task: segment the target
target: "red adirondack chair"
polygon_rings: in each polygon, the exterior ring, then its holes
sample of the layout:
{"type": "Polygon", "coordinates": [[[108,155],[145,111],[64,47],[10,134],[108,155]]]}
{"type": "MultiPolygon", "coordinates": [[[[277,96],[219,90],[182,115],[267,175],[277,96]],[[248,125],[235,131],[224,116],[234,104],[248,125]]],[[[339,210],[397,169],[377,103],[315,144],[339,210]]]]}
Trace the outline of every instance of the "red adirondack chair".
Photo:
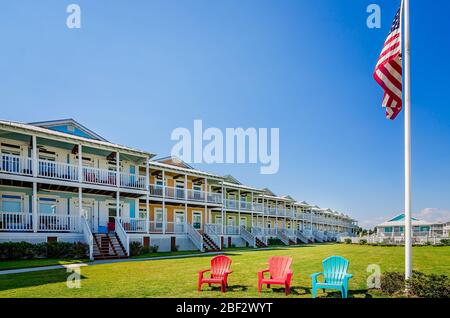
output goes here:
{"type": "Polygon", "coordinates": [[[212,283],[213,284],[221,284],[221,291],[225,292],[228,285],[227,279],[229,274],[233,272],[230,269],[232,261],[228,256],[221,255],[214,257],[211,261],[211,268],[206,270],[199,271],[198,287],[198,291],[201,291],[202,284],[207,283],[210,287],[212,283]],[[203,277],[205,272],[210,272],[210,278],[203,277]]]}
{"type": "Polygon", "coordinates": [[[285,285],[285,293],[287,296],[290,292],[290,286],[293,273],[290,267],[292,263],[292,258],[288,257],[278,256],[274,256],[269,259],[269,268],[258,272],[258,291],[260,294],[263,284],[267,284],[267,287],[270,288],[270,285],[285,285]],[[263,274],[267,272],[270,274],[270,278],[265,278],[263,274]]]}

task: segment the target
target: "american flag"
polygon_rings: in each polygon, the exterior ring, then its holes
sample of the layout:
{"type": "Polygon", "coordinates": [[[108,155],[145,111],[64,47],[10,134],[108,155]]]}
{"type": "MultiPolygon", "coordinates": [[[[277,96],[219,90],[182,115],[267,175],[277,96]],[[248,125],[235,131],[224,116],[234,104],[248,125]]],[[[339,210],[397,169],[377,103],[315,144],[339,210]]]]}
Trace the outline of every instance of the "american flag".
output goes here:
{"type": "Polygon", "coordinates": [[[384,91],[384,96],[382,106],[386,108],[386,117],[389,119],[394,120],[401,111],[402,109],[402,67],[401,26],[401,7],[396,15],[389,34],[384,44],[384,46],[375,69],[374,78],[383,89],[384,91]]]}

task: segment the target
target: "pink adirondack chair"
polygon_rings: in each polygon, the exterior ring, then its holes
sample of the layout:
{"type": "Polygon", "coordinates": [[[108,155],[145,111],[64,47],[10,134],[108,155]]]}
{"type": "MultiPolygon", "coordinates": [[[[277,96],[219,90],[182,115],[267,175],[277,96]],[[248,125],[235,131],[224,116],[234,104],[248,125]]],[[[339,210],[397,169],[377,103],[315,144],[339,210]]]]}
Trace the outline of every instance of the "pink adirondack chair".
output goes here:
{"type": "Polygon", "coordinates": [[[213,284],[221,284],[221,291],[225,292],[228,285],[228,275],[232,273],[230,269],[232,261],[229,257],[222,255],[214,257],[211,261],[211,268],[206,270],[199,271],[198,286],[198,291],[201,291],[202,284],[207,283],[210,287],[212,283],[213,284]],[[204,277],[205,272],[210,272],[210,277],[208,278],[204,277]]]}
{"type": "Polygon", "coordinates": [[[270,285],[285,285],[285,293],[287,296],[290,292],[290,286],[293,273],[290,267],[292,263],[292,258],[288,257],[280,256],[274,256],[269,259],[269,268],[258,272],[258,292],[261,293],[262,286],[266,283],[268,288],[270,288],[270,285]],[[270,276],[269,278],[265,278],[263,274],[268,272],[270,276]]]}

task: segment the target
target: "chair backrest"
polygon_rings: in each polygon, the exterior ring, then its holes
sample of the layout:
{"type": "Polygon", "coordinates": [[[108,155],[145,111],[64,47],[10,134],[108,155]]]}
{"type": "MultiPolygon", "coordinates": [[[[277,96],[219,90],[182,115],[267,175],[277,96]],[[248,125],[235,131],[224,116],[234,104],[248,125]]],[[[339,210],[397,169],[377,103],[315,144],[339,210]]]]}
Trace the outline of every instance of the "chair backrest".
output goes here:
{"type": "Polygon", "coordinates": [[[291,257],[279,256],[276,256],[269,258],[269,272],[272,278],[282,278],[286,277],[292,263],[292,259],[291,257]]]}
{"type": "Polygon", "coordinates": [[[211,274],[215,277],[219,277],[223,276],[225,272],[229,271],[231,266],[232,261],[229,257],[222,255],[220,255],[213,258],[212,257],[211,264],[211,274]]]}
{"type": "Polygon", "coordinates": [[[348,260],[340,256],[331,256],[323,261],[323,271],[325,282],[331,284],[338,284],[342,283],[345,275],[347,271],[349,264],[348,260]]]}

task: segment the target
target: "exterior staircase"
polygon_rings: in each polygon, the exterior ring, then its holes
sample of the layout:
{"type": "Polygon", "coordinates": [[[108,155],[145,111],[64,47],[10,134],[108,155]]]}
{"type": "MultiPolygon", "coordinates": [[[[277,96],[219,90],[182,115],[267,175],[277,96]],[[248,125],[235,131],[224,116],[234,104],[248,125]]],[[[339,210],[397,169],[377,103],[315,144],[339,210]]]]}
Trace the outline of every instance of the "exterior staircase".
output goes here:
{"type": "Polygon", "coordinates": [[[266,248],[267,246],[266,244],[257,237],[255,237],[255,243],[257,248],[266,248]]]}
{"type": "Polygon", "coordinates": [[[295,241],[291,239],[287,234],[282,231],[278,231],[277,234],[277,238],[281,240],[285,245],[295,245],[296,243],[295,241]]]}
{"type": "Polygon", "coordinates": [[[203,238],[203,248],[205,252],[216,252],[221,250],[220,248],[208,234],[204,233],[202,234],[203,238]]]}
{"type": "Polygon", "coordinates": [[[240,229],[240,234],[242,239],[248,243],[251,247],[256,248],[260,248],[267,247],[267,246],[260,238],[259,239],[255,233],[251,232],[248,230],[243,226],[241,226],[240,229]]]}
{"type": "Polygon", "coordinates": [[[310,241],[307,236],[304,235],[300,230],[296,230],[295,232],[297,240],[305,244],[311,243],[310,242],[310,241]]]}
{"type": "Polygon", "coordinates": [[[122,243],[115,232],[111,232],[107,234],[93,234],[93,254],[94,260],[111,259],[127,258],[127,254],[125,249],[122,243]]]}

